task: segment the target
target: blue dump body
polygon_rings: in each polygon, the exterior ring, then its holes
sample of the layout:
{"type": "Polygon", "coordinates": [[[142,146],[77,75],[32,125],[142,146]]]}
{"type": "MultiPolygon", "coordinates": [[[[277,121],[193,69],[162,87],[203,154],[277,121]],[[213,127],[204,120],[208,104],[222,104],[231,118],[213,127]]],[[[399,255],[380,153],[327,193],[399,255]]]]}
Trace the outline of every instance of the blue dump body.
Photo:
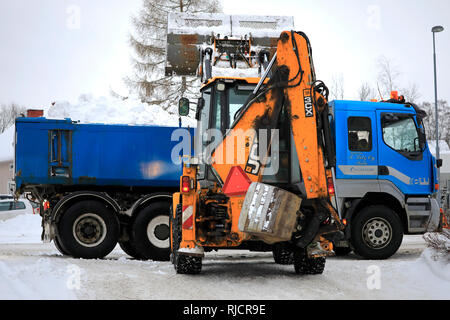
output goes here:
{"type": "Polygon", "coordinates": [[[61,120],[53,120],[42,118],[17,118],[16,123],[16,155],[15,172],[16,188],[18,189],[25,185],[48,184],[109,186],[172,187],[177,187],[182,170],[181,164],[172,163],[171,156],[173,147],[177,145],[180,141],[171,141],[172,133],[179,128],[170,127],[91,124],[76,124],[69,119],[61,120]]]}
{"type": "Polygon", "coordinates": [[[415,109],[411,106],[400,104],[351,101],[333,101],[330,105],[333,118],[332,124],[336,142],[336,175],[337,179],[363,180],[367,182],[378,180],[391,181],[404,195],[429,195],[436,192],[435,186],[437,179],[436,158],[431,154],[426,142],[423,146],[419,145],[419,133],[423,128],[423,124],[417,116],[415,109]]]}

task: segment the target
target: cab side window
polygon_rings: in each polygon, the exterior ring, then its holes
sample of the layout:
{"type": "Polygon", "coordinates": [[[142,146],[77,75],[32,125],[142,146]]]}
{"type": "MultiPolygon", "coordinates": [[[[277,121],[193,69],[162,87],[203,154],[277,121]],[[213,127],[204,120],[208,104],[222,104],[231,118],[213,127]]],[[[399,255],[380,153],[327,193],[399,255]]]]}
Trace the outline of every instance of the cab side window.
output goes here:
{"type": "Polygon", "coordinates": [[[348,117],[348,145],[350,151],[363,152],[372,151],[372,136],[371,119],[367,117],[348,117]]]}

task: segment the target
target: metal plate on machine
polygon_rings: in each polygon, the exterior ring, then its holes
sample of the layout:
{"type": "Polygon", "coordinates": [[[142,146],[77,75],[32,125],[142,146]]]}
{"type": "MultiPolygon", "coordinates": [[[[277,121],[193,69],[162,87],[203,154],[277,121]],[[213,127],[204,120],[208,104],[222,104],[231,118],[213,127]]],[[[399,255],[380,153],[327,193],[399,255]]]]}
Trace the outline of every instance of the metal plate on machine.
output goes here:
{"type": "Polygon", "coordinates": [[[282,189],[272,186],[260,183],[252,183],[247,192],[240,215],[239,222],[239,230],[249,234],[269,244],[291,240],[292,235],[295,230],[297,223],[297,215],[299,211],[302,199],[296,195],[282,189]]]}

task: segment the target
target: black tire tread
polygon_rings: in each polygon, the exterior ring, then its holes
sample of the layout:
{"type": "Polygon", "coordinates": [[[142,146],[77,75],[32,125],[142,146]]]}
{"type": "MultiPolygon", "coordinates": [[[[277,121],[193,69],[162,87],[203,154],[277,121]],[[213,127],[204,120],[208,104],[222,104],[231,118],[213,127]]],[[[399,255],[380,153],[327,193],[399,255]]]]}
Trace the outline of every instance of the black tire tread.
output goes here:
{"type": "Polygon", "coordinates": [[[173,218],[173,214],[170,215],[170,219],[172,234],[172,258],[171,260],[177,273],[180,274],[190,274],[192,275],[200,273],[202,268],[202,258],[183,255],[178,254],[177,251],[180,245],[182,237],[181,231],[181,227],[182,207],[179,203],[176,208],[176,216],[177,217],[173,218]]]}

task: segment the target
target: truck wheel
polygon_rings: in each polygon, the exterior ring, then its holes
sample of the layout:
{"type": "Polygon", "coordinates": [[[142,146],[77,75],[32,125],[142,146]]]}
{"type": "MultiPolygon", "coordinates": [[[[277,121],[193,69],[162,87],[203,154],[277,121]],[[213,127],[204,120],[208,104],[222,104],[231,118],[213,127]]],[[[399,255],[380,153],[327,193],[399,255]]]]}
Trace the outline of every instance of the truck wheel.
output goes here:
{"type": "Polygon", "coordinates": [[[275,243],[272,248],[272,249],[274,260],[276,264],[287,265],[293,264],[294,260],[293,255],[294,255],[292,250],[289,244],[284,242],[280,242],[282,243],[275,243]]]}
{"type": "Polygon", "coordinates": [[[170,255],[170,241],[169,216],[170,204],[165,202],[158,202],[150,205],[138,213],[132,224],[131,231],[131,237],[130,245],[137,254],[138,258],[145,260],[150,259],[156,261],[169,261],[170,255]]]}
{"type": "Polygon", "coordinates": [[[375,205],[364,208],[356,214],[352,222],[351,241],[355,251],[359,255],[365,258],[372,259],[386,259],[396,253],[402,243],[403,235],[403,230],[402,223],[396,212],[382,205],[375,205]]]}
{"type": "Polygon", "coordinates": [[[59,239],[57,238],[59,237],[55,237],[53,241],[54,241],[55,246],[60,253],[64,256],[66,256],[70,255],[62,246],[59,239]]]}
{"type": "Polygon", "coordinates": [[[294,266],[296,274],[315,275],[322,274],[325,268],[326,258],[322,257],[314,258],[309,258],[304,250],[296,250],[294,253],[294,266]]]}
{"type": "Polygon", "coordinates": [[[77,258],[92,259],[102,258],[109,254],[116,246],[119,235],[119,223],[115,214],[102,203],[95,201],[82,201],[73,205],[64,213],[59,222],[58,227],[59,240],[62,248],[70,255],[77,258]]]}
{"type": "Polygon", "coordinates": [[[131,241],[127,240],[129,241],[121,241],[120,240],[119,245],[124,252],[131,257],[140,260],[142,260],[142,258],[136,251],[134,247],[131,242],[131,241]]]}
{"type": "Polygon", "coordinates": [[[171,242],[172,240],[171,247],[172,252],[171,256],[171,260],[177,273],[180,274],[200,274],[202,267],[202,258],[198,257],[194,257],[183,255],[177,254],[182,238],[181,221],[182,211],[182,207],[179,203],[176,208],[176,216],[177,217],[173,218],[173,214],[170,214],[170,229],[172,233],[171,242]]]}

